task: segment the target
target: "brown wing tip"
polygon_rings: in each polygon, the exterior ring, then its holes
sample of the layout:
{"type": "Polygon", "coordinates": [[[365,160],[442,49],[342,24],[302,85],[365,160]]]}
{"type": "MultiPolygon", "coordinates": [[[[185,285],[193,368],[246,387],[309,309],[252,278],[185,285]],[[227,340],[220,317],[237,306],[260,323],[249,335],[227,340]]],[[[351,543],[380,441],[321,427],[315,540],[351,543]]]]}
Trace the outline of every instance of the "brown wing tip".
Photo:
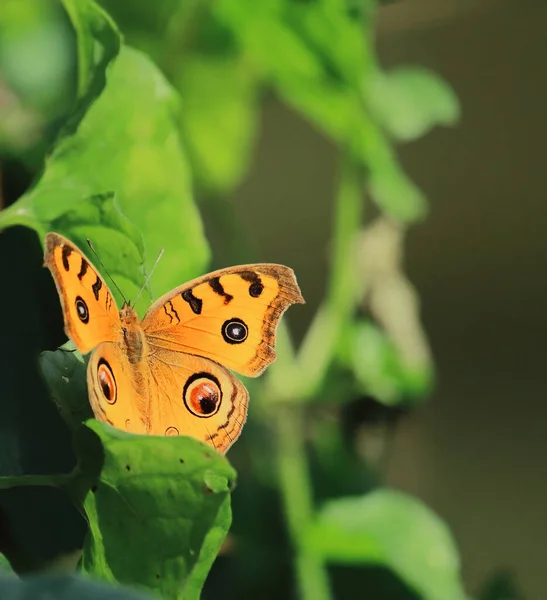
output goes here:
{"type": "Polygon", "coordinates": [[[48,261],[53,252],[55,248],[64,244],[68,244],[72,245],[69,241],[61,235],[57,233],[53,232],[49,232],[45,234],[44,243],[45,248],[44,257],[44,266],[47,266],[48,261]]]}
{"type": "Polygon", "coordinates": [[[257,265],[257,271],[272,276],[279,281],[278,283],[283,295],[282,300],[284,305],[288,306],[292,304],[305,304],[306,302],[303,297],[294,272],[291,268],[283,265],[266,263],[264,264],[257,265]]]}
{"type": "Polygon", "coordinates": [[[44,254],[44,259],[43,266],[48,268],[51,261],[51,257],[53,253],[55,247],[59,245],[59,235],[53,232],[49,232],[45,235],[44,242],[45,249],[44,254]]]}

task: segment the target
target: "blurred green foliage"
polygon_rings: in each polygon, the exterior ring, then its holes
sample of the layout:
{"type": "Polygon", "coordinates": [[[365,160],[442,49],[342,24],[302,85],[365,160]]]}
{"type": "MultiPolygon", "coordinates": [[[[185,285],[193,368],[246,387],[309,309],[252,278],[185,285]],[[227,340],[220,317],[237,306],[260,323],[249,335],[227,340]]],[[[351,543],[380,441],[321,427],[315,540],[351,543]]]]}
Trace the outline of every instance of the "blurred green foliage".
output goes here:
{"type": "MultiPolygon", "coordinates": [[[[379,67],[374,48],[375,1],[344,0],[171,0],[163,2],[104,0],[5,0],[0,9],[0,168],[3,177],[0,252],[4,282],[17,291],[32,328],[7,324],[0,350],[4,385],[0,405],[0,549],[20,575],[40,570],[79,570],[107,581],[158,592],[164,598],[222,598],[287,598],[295,593],[304,600],[355,597],[357,588],[370,598],[457,600],[468,598],[462,586],[457,550],[446,526],[421,502],[382,487],[382,455],[370,451],[369,440],[379,432],[387,444],[394,414],[426,399],[433,382],[433,369],[413,290],[404,273],[400,260],[406,229],[427,213],[426,198],[399,166],[392,143],[420,137],[437,125],[453,125],[459,118],[458,102],[449,85],[419,66],[404,66],[388,74],[379,67]],[[86,420],[85,361],[69,348],[44,353],[38,367],[37,354],[62,344],[61,321],[52,282],[40,269],[40,250],[31,228],[42,242],[45,231],[55,230],[74,240],[85,251],[88,236],[125,296],[134,298],[161,247],[166,250],[148,290],[151,299],[205,270],[211,257],[195,197],[213,206],[218,219],[237,223],[228,200],[253,166],[262,106],[274,94],[338,147],[339,164],[326,295],[297,349],[285,325],[278,332],[278,359],[261,380],[250,382],[253,410],[243,436],[230,455],[240,472],[239,487],[230,494],[235,474],[225,459],[192,439],[135,437],[86,420]],[[363,209],[373,204],[375,216],[364,229],[363,209]],[[233,524],[223,552],[216,558],[231,524],[230,496],[233,500],[233,524]]],[[[63,598],[78,585],[91,597],[104,597],[93,585],[71,578],[0,583],[3,594],[20,595],[22,585],[63,598]]],[[[225,265],[245,247],[245,231],[223,238],[220,245],[225,265]]],[[[490,585],[483,598],[502,600],[509,587],[490,585]]],[[[1,298],[0,310],[9,315],[15,300],[1,298]]]]}

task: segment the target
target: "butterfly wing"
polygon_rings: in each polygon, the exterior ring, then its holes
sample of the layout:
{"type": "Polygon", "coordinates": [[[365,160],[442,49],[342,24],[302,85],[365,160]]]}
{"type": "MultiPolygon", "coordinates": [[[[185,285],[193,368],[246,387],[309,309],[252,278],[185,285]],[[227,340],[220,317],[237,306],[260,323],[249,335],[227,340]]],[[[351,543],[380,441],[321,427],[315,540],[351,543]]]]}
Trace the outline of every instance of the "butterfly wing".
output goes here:
{"type": "MultiPolygon", "coordinates": [[[[123,351],[123,347],[115,343],[105,342],[98,346],[92,354],[88,363],[87,376],[88,391],[90,403],[94,414],[97,419],[120,429],[135,433],[147,434],[149,420],[148,415],[149,396],[144,393],[150,387],[148,381],[141,381],[139,386],[135,380],[138,366],[130,365],[127,354],[123,351]]],[[[140,365],[142,371],[146,378],[146,365],[140,365]]]]}
{"type": "Polygon", "coordinates": [[[179,287],[157,300],[148,311],[143,321],[143,327],[150,347],[203,356],[247,376],[258,376],[275,358],[275,336],[277,325],[283,313],[291,304],[304,302],[293,272],[289,267],[272,264],[254,264],[225,269],[214,272],[179,287]]]}
{"type": "Polygon", "coordinates": [[[67,239],[57,233],[47,233],[45,240],[45,252],[44,263],[51,271],[60,297],[64,317],[65,331],[80,352],[86,354],[102,342],[119,340],[121,335],[119,312],[114,299],[103,279],[79,249],[67,239]]]}
{"type": "Polygon", "coordinates": [[[92,354],[88,367],[88,386],[91,404],[96,418],[117,427],[131,432],[155,435],[187,435],[206,442],[220,452],[225,452],[238,437],[246,418],[248,395],[246,388],[228,370],[205,358],[161,349],[150,356],[147,362],[142,364],[142,381],[135,385],[134,365],[130,365],[127,357],[115,343],[103,343],[92,354]]]}
{"type": "Polygon", "coordinates": [[[248,393],[243,384],[226,369],[212,361],[198,356],[165,350],[158,350],[149,364],[152,378],[150,410],[150,426],[149,433],[155,435],[187,435],[206,442],[220,452],[226,452],[239,436],[246,418],[248,401],[248,393]]]}

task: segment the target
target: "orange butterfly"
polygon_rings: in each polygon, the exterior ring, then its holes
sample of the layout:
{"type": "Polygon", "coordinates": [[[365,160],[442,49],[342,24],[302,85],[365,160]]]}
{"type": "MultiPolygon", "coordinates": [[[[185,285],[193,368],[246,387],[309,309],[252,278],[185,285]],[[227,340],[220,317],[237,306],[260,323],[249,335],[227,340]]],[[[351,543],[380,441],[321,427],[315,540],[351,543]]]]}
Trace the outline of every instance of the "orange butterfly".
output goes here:
{"type": "Polygon", "coordinates": [[[221,452],[226,452],[238,437],[246,419],[248,396],[246,388],[226,367],[247,376],[258,376],[275,358],[275,335],[277,325],[283,313],[292,303],[305,303],[291,268],[274,264],[253,264],[219,270],[180,286],[164,295],[151,306],[142,321],[127,302],[120,312],[108,287],[102,277],[79,249],[59,234],[48,233],[45,240],[45,265],[51,270],[61,299],[66,332],[82,355],[92,352],[87,369],[88,392],[92,409],[97,419],[134,433],[158,435],[187,435],[206,442],[221,452]]]}

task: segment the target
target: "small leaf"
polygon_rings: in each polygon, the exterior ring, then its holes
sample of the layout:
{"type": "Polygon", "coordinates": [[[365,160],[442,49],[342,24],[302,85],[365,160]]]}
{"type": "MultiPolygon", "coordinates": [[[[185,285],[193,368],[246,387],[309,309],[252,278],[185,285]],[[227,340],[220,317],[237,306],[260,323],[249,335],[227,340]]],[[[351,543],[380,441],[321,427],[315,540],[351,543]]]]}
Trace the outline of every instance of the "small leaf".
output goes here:
{"type": "MultiPolygon", "coordinates": [[[[104,456],[95,490],[87,495],[84,505],[90,523],[90,534],[86,541],[82,563],[84,571],[93,576],[149,589],[168,598],[198,599],[202,585],[226,535],[231,521],[230,492],[236,474],[225,458],[204,444],[188,437],[162,437],[131,435],[91,419],[83,430],[80,444],[86,443],[85,454],[96,456],[98,451],[92,451],[92,445],[100,444],[104,456]]],[[[90,463],[86,469],[90,474],[98,465],[90,463]]]]}
{"type": "MultiPolygon", "coordinates": [[[[96,195],[73,204],[74,208],[45,224],[51,230],[66,236],[83,251],[108,282],[111,277],[124,293],[124,298],[135,299],[144,282],[142,267],[144,250],[142,238],[138,229],[122,214],[112,192],[96,195]],[[95,250],[108,271],[108,275],[88,245],[87,238],[91,241],[95,250]]],[[[115,286],[109,285],[119,307],[121,307],[124,300],[115,286]]],[[[149,303],[143,297],[143,307],[149,303]]]]}
{"type": "Polygon", "coordinates": [[[421,400],[430,389],[432,382],[432,370],[429,365],[409,366],[402,359],[395,346],[377,326],[368,321],[359,321],[345,332],[345,348],[341,357],[345,364],[351,368],[358,382],[363,393],[372,395],[384,404],[389,406],[421,400]]]}
{"type": "Polygon", "coordinates": [[[448,528],[424,504],[402,493],[386,489],[381,489],[364,496],[348,497],[330,501],[325,504],[309,534],[308,543],[311,550],[333,563],[382,565],[389,568],[411,587],[421,594],[422,600],[463,600],[467,598],[462,587],[458,554],[448,528]]]}
{"type": "Polygon", "coordinates": [[[374,113],[384,128],[396,139],[407,141],[420,137],[437,125],[453,126],[459,118],[459,103],[451,87],[438,76],[423,68],[415,67],[405,67],[386,73],[378,71],[368,80],[367,99],[374,113]]]}

